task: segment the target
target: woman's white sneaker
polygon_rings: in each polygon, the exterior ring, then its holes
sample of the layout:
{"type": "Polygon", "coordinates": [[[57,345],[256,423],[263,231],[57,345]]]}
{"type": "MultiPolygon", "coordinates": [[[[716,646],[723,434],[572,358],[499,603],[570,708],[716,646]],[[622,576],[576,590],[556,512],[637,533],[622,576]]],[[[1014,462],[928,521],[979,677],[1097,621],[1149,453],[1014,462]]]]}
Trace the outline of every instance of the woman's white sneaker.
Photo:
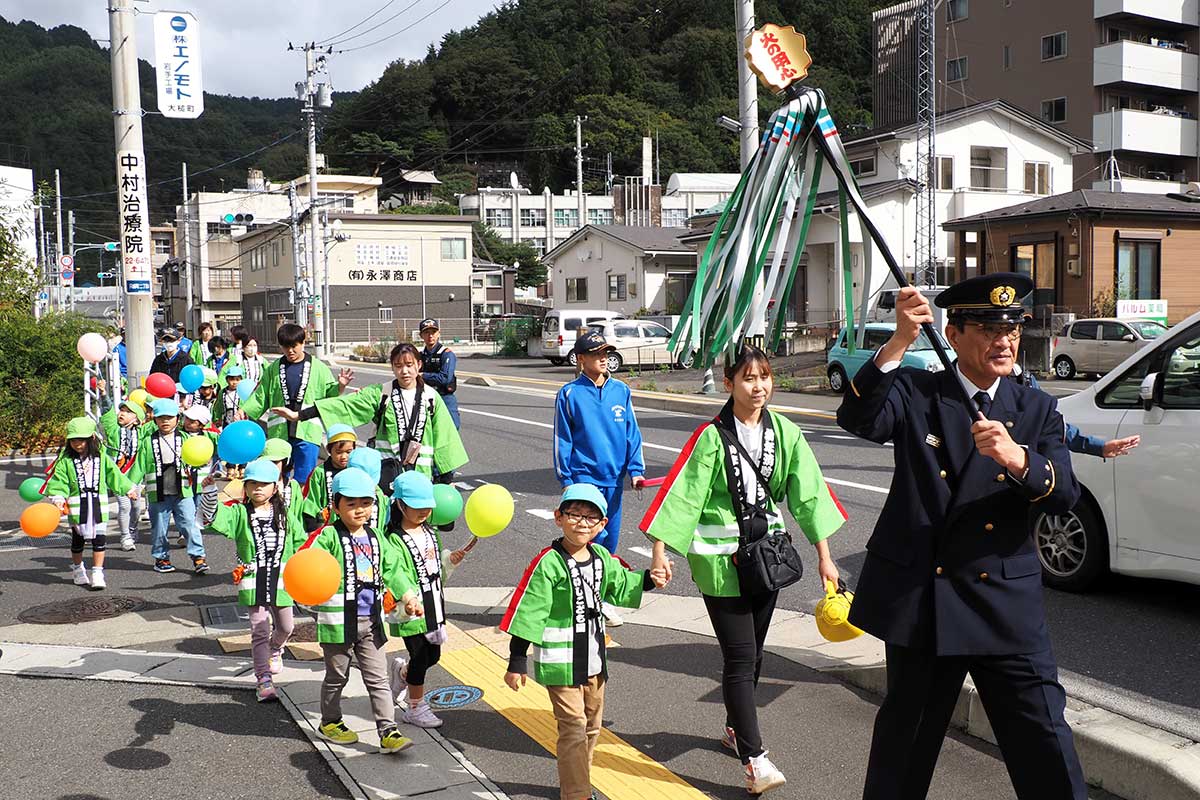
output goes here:
{"type": "Polygon", "coordinates": [[[92,567],[91,574],[90,588],[93,590],[102,590],[106,588],[106,583],[104,571],[103,567],[92,567]]]}
{"type": "Polygon", "coordinates": [[[80,564],[76,564],[72,566],[72,579],[74,584],[78,586],[89,586],[90,584],[87,568],[80,564]]]}
{"type": "Polygon", "coordinates": [[[404,669],[406,665],[406,660],[402,658],[396,658],[392,663],[390,673],[390,685],[396,707],[406,707],[408,695],[408,685],[404,675],[404,669]]]}
{"type": "Polygon", "coordinates": [[[402,714],[401,719],[404,722],[422,728],[436,728],[442,725],[443,721],[433,713],[427,702],[422,700],[411,707],[402,714]]]}
{"type": "Polygon", "coordinates": [[[745,767],[745,780],[747,791],[753,795],[759,795],[785,784],[786,779],[782,772],[767,758],[765,750],[761,756],[751,757],[750,762],[745,767]]]}
{"type": "Polygon", "coordinates": [[[136,548],[135,541],[132,535],[126,534],[121,537],[120,545],[123,551],[134,551],[136,548]]]}

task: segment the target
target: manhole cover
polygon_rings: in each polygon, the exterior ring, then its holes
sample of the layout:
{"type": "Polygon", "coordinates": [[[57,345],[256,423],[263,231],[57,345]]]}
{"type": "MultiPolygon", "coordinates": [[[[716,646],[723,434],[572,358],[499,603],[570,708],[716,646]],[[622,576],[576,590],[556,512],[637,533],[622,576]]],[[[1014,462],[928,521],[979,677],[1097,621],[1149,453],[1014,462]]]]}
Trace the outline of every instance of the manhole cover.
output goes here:
{"type": "Polygon", "coordinates": [[[427,697],[430,706],[440,709],[452,709],[461,707],[479,700],[483,694],[482,690],[477,687],[464,685],[453,685],[433,690],[427,697]]]}
{"type": "Polygon", "coordinates": [[[140,598],[128,596],[108,596],[94,597],[90,596],[74,600],[55,602],[29,608],[19,614],[18,619],[22,622],[34,624],[69,624],[111,618],[130,612],[139,610],[146,602],[140,598]]]}

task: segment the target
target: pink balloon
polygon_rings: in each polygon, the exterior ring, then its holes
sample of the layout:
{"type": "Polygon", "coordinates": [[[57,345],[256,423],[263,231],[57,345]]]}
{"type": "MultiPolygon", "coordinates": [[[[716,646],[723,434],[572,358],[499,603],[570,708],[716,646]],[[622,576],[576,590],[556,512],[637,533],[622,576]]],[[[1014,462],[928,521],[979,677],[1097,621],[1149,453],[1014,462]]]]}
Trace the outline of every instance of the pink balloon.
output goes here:
{"type": "Polygon", "coordinates": [[[77,351],[83,360],[92,363],[96,363],[104,359],[108,352],[107,341],[100,333],[90,332],[81,336],[77,343],[77,351]]]}

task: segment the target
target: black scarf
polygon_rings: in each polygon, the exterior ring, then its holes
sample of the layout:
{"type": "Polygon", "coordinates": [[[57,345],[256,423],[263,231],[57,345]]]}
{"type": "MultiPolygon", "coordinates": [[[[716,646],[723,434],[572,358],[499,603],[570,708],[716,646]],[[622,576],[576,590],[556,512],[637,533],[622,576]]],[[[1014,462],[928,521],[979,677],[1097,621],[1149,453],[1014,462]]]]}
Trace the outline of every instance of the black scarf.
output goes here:
{"type": "Polygon", "coordinates": [[[725,460],[728,485],[742,537],[752,541],[766,534],[770,482],[776,466],[776,436],[769,411],[765,406],[760,417],[762,436],[760,458],[755,463],[739,441],[731,398],[723,407],[713,423],[721,437],[725,460]],[[751,469],[756,479],[750,482],[754,489],[753,498],[747,494],[745,469],[751,469]]]}
{"type": "MultiPolygon", "coordinates": [[[[161,501],[165,494],[163,470],[164,465],[161,450],[163,435],[160,430],[151,435],[151,448],[155,463],[157,499],[161,501]]],[[[178,428],[172,432],[173,441],[172,445],[174,460],[170,466],[174,467],[178,476],[179,490],[179,496],[183,496],[183,491],[186,480],[187,471],[181,461],[181,454],[183,438],[178,428]]]]}
{"type": "MultiPolygon", "coordinates": [[[[306,353],[304,357],[300,384],[298,388],[297,397],[291,397],[288,388],[286,377],[286,367],[289,363],[285,358],[281,358],[278,363],[279,367],[278,374],[283,405],[292,411],[299,411],[304,399],[311,374],[312,358],[311,354],[306,353]]],[[[287,421],[288,438],[296,438],[296,428],[298,423],[287,421]]]]}
{"type": "Polygon", "coordinates": [[[79,525],[89,524],[98,525],[101,519],[100,497],[99,493],[100,483],[100,467],[101,459],[97,457],[72,458],[72,461],[80,494],[79,525]]]}
{"type": "Polygon", "coordinates": [[[607,664],[604,625],[602,611],[602,587],[604,575],[603,562],[593,546],[589,545],[592,557],[590,561],[582,565],[566,552],[560,538],[553,543],[552,547],[563,560],[567,571],[572,592],[572,629],[573,633],[572,652],[572,685],[581,685],[589,681],[589,624],[597,641],[601,664],[600,675],[607,677],[607,664]],[[592,575],[585,575],[585,571],[592,575]]]}
{"type": "Polygon", "coordinates": [[[426,562],[426,554],[421,550],[421,546],[412,535],[399,526],[395,527],[395,534],[408,551],[413,561],[418,579],[418,586],[421,593],[427,627],[427,631],[433,632],[446,622],[443,604],[442,567],[441,554],[437,544],[437,538],[426,524],[425,529],[430,535],[435,546],[434,564],[436,569],[431,573],[426,562]]]}
{"type": "Polygon", "coordinates": [[[424,382],[418,382],[414,397],[411,416],[405,415],[399,382],[394,380],[391,387],[390,399],[397,431],[398,441],[392,445],[393,453],[403,457],[403,448],[409,442],[421,443],[429,414],[428,408],[424,402],[424,382]]]}
{"type": "MultiPolygon", "coordinates": [[[[333,524],[342,548],[344,571],[344,593],[343,597],[344,615],[344,642],[350,642],[357,634],[357,594],[364,585],[359,583],[356,568],[356,559],[352,536],[341,519],[333,524]]],[[[376,589],[371,614],[373,625],[379,623],[380,616],[382,584],[380,543],[374,531],[367,525],[363,529],[370,544],[372,569],[376,582],[370,587],[376,589]]]]}
{"type": "Polygon", "coordinates": [[[121,472],[127,474],[136,459],[141,437],[137,426],[118,426],[118,444],[117,465],[121,472]]]}
{"type": "Polygon", "coordinates": [[[280,570],[286,539],[286,520],[278,520],[273,505],[269,505],[272,514],[268,517],[258,516],[247,506],[255,548],[255,604],[264,606],[275,604],[279,584],[280,570]],[[268,542],[275,544],[274,548],[268,548],[268,542]]]}

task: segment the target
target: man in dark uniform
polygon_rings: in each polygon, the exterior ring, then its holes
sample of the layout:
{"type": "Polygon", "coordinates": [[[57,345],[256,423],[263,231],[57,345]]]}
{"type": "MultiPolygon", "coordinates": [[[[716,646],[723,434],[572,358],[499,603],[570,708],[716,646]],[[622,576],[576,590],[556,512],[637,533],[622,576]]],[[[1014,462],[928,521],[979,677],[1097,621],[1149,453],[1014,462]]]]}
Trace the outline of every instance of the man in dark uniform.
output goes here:
{"type": "Polygon", "coordinates": [[[162,345],[162,351],[157,354],[153,360],[150,369],[150,373],[160,372],[169,375],[174,382],[178,383],[180,375],[184,367],[193,363],[187,351],[180,346],[178,335],[172,330],[168,328],[161,333],[159,340],[162,345]]]}
{"type": "Polygon", "coordinates": [[[440,342],[440,331],[437,321],[433,319],[426,319],[421,321],[419,328],[420,335],[426,346],[421,352],[422,378],[426,384],[433,387],[439,394],[452,418],[457,429],[461,428],[459,411],[455,392],[457,387],[455,354],[440,342]]]}
{"type": "Polygon", "coordinates": [[[877,443],[893,441],[896,467],[889,494],[869,542],[849,621],[886,642],[888,688],[875,723],[863,799],[924,799],[965,675],[971,675],[1002,752],[1016,795],[1023,800],[1086,800],[1086,786],[1064,714],[1065,702],[1045,622],[1040,561],[1026,522],[1031,505],[1052,514],[1066,513],[1080,496],[1064,440],[1064,423],[1052,397],[1005,379],[1012,370],[1024,313],[1019,300],[1034,288],[1028,276],[998,272],[965,280],[944,291],[935,302],[948,311],[947,337],[959,357],[954,369],[937,373],[897,367],[923,322],[934,322],[927,300],[910,286],[896,298],[896,333],[855,376],[837,417],[845,430],[877,443]],[[983,413],[977,420],[961,399],[960,382],[983,413]]]}

